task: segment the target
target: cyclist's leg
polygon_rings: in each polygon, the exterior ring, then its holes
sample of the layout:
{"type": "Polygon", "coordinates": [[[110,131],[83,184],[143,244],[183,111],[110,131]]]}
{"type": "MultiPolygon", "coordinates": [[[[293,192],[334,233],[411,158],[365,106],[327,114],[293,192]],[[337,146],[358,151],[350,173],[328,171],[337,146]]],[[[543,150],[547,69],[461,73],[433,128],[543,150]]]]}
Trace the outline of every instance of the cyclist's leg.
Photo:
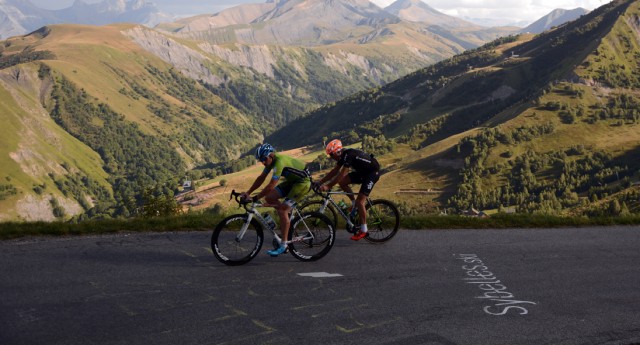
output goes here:
{"type": "MultiPolygon", "coordinates": [[[[361,226],[363,225],[366,227],[366,217],[365,202],[367,197],[368,196],[361,191],[357,194],[354,207],[355,206],[356,207],[360,222],[359,222],[361,226]]],[[[364,231],[366,232],[366,228],[365,229],[364,231]]]]}
{"type": "MultiPolygon", "coordinates": [[[[363,234],[368,232],[367,224],[366,211],[365,201],[370,194],[375,185],[379,178],[379,173],[380,172],[376,171],[369,174],[362,176],[360,189],[356,199],[355,203],[360,221],[360,229],[363,234]]],[[[365,236],[356,234],[353,239],[360,239],[365,236]]]]}
{"type": "Polygon", "coordinates": [[[303,180],[288,185],[287,189],[282,191],[287,193],[285,194],[283,193],[285,198],[279,211],[279,215],[282,217],[285,217],[286,221],[287,229],[282,228],[283,236],[283,241],[288,240],[288,234],[290,226],[290,216],[292,208],[296,205],[297,202],[301,200],[307,195],[310,190],[310,179],[303,179],[303,180]]]}
{"type": "Polygon", "coordinates": [[[343,179],[341,179],[338,183],[340,187],[344,192],[349,193],[348,195],[349,199],[353,202],[355,199],[353,195],[353,191],[350,187],[349,185],[353,183],[359,183],[352,180],[357,179],[357,176],[355,172],[350,172],[350,173],[346,175],[343,179]]]}
{"type": "Polygon", "coordinates": [[[294,204],[308,193],[310,189],[310,179],[303,179],[302,181],[293,183],[286,181],[280,184],[271,192],[265,197],[268,203],[278,205],[276,209],[280,220],[281,236],[282,243],[279,252],[283,252],[282,248],[286,247],[286,243],[290,226],[290,212],[294,204]],[[285,202],[280,202],[279,198],[285,198],[285,202]]]}
{"type": "MultiPolygon", "coordinates": [[[[347,175],[349,184],[361,184],[360,190],[358,194],[355,198],[351,195],[350,197],[352,201],[352,206],[359,210],[364,207],[364,202],[368,193],[364,191],[364,184],[367,180],[365,175],[356,171],[352,171],[347,175]]],[[[358,210],[358,214],[361,220],[365,220],[364,219],[359,211],[358,210]]],[[[352,210],[351,216],[355,216],[354,210],[352,210]]],[[[353,194],[353,191],[349,188],[348,192],[353,194]]]]}
{"type": "Polygon", "coordinates": [[[274,207],[279,216],[279,220],[281,232],[281,240],[280,247],[271,251],[267,251],[269,255],[276,256],[284,252],[286,248],[286,241],[288,233],[289,223],[289,218],[287,208],[285,205],[280,202],[280,198],[287,194],[290,187],[285,183],[280,184],[265,196],[265,200],[272,205],[276,205],[274,207]]]}
{"type": "Polygon", "coordinates": [[[286,196],[286,203],[289,208],[289,212],[296,205],[301,201],[305,199],[305,198],[309,193],[311,189],[311,184],[308,178],[297,182],[293,184],[289,192],[286,196]]]}

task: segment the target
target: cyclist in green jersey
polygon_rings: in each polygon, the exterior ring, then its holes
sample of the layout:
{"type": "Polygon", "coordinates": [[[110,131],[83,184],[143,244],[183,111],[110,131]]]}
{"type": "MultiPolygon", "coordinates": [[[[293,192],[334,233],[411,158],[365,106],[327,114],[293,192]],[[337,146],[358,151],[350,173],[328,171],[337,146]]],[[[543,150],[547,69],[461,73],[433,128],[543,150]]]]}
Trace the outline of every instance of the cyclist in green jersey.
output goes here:
{"type": "Polygon", "coordinates": [[[301,160],[277,153],[270,144],[264,143],[257,148],[255,156],[265,167],[263,171],[256,179],[248,191],[242,193],[242,197],[246,199],[250,198],[250,194],[261,186],[270,174],[271,176],[269,182],[258,194],[254,196],[254,200],[258,200],[264,197],[267,203],[274,206],[278,214],[280,221],[281,234],[282,241],[279,248],[266,252],[272,256],[277,256],[285,252],[288,244],[287,239],[290,224],[289,213],[294,204],[308,193],[310,189],[310,179],[305,169],[305,163],[301,160]],[[281,202],[279,199],[286,198],[281,202]]]}

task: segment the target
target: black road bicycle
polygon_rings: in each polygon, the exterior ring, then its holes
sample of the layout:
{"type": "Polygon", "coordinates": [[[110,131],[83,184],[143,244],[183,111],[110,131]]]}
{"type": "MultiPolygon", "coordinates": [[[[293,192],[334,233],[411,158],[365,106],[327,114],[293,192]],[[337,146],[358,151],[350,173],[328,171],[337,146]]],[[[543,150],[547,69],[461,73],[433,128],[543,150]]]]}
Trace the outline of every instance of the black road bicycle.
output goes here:
{"type": "MultiPolygon", "coordinates": [[[[394,237],[398,230],[400,222],[400,215],[398,210],[394,203],[388,200],[382,199],[370,199],[368,196],[365,202],[367,218],[368,235],[364,238],[371,243],[382,243],[387,241],[394,237]]],[[[339,195],[352,195],[357,196],[357,193],[350,193],[339,191],[330,191],[323,193],[318,190],[314,186],[314,190],[323,200],[309,199],[302,201],[298,207],[299,211],[314,211],[328,215],[329,219],[337,226],[339,217],[344,219],[346,224],[346,230],[351,233],[357,233],[359,224],[359,217],[356,212],[355,217],[351,217],[347,208],[340,207],[338,202],[334,201],[334,196],[339,195]]]]}

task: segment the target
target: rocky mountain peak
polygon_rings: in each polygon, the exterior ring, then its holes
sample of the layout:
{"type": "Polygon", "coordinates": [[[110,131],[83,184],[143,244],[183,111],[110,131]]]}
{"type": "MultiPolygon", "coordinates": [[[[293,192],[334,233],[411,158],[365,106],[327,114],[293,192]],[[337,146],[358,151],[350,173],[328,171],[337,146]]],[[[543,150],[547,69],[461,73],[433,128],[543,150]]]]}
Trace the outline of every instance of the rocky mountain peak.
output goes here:
{"type": "Polygon", "coordinates": [[[363,17],[376,17],[382,19],[388,19],[392,17],[387,13],[374,4],[367,0],[277,0],[275,8],[256,21],[266,21],[280,18],[280,20],[297,19],[311,20],[313,22],[322,21],[328,19],[340,17],[347,18],[357,21],[363,17]]]}
{"type": "Polygon", "coordinates": [[[224,26],[243,23],[252,26],[248,28],[234,28],[234,41],[250,44],[273,44],[311,46],[324,45],[338,42],[379,29],[389,24],[399,23],[400,19],[394,15],[385,11],[368,0],[273,0],[262,4],[246,4],[233,7],[209,17],[198,16],[180,21],[181,28],[173,31],[189,36],[200,37],[199,31],[203,32],[208,31],[207,37],[227,37],[228,35],[214,32],[224,26]]]}
{"type": "Polygon", "coordinates": [[[590,12],[583,8],[577,8],[572,10],[558,9],[553,10],[553,11],[521,30],[521,32],[540,33],[545,31],[555,26],[557,26],[576,19],[583,15],[584,15],[590,12]]]}
{"type": "Polygon", "coordinates": [[[431,25],[437,25],[445,27],[459,28],[466,27],[475,27],[475,25],[460,19],[447,15],[436,10],[421,0],[398,0],[385,8],[385,11],[393,14],[404,20],[412,22],[419,22],[431,25]]]}
{"type": "Polygon", "coordinates": [[[422,7],[431,8],[429,5],[420,0],[398,0],[393,3],[386,8],[409,8],[414,6],[418,7],[422,7]]]}

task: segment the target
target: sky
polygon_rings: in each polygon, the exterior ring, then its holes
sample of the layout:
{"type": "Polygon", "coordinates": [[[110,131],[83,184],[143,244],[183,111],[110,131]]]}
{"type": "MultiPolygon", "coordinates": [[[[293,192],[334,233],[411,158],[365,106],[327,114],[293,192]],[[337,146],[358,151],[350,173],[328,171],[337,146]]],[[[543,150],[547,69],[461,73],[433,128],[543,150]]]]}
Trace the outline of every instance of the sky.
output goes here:
{"type": "MultiPolygon", "coordinates": [[[[580,7],[592,10],[609,2],[611,0],[423,0],[428,5],[443,13],[465,19],[474,18],[482,18],[497,19],[501,25],[518,23],[524,26],[529,24],[557,8],[568,9],[574,9],[580,7]]],[[[199,14],[212,14],[236,5],[250,3],[263,3],[267,0],[147,0],[153,3],[163,12],[179,16],[187,16],[199,14]]],[[[29,0],[36,6],[48,9],[58,9],[70,7],[75,0],[29,0]]],[[[380,7],[386,7],[396,0],[370,0],[380,7]]],[[[87,3],[96,3],[104,0],[81,0],[87,3]]]]}

